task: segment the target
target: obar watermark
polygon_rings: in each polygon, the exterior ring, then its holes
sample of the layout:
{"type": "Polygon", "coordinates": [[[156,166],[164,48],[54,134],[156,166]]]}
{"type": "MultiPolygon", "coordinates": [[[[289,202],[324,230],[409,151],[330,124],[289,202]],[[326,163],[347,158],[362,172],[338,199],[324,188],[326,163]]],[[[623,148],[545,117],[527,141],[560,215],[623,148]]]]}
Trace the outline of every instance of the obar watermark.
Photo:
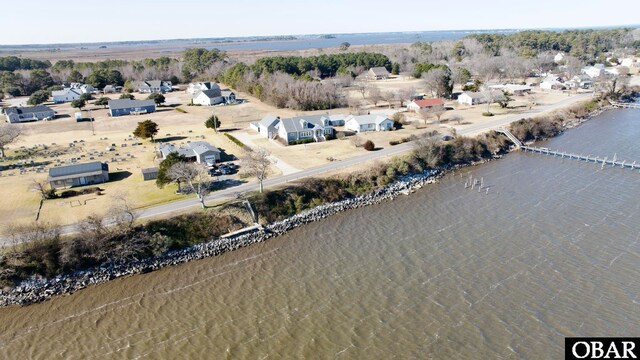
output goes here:
{"type": "Polygon", "coordinates": [[[593,359],[638,359],[640,355],[640,338],[617,338],[611,337],[589,338],[583,338],[574,337],[570,338],[565,338],[565,359],[569,360],[584,359],[588,360],[593,359]]]}

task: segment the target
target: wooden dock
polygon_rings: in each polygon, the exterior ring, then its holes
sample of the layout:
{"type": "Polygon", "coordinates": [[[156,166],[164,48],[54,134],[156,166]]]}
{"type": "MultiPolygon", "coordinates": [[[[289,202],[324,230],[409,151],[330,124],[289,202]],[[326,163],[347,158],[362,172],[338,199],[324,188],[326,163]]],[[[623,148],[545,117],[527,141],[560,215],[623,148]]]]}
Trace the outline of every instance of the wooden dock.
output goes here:
{"type": "Polygon", "coordinates": [[[629,103],[613,102],[612,100],[611,105],[617,108],[638,109],[640,109],[640,103],[629,103]]]}
{"type": "Polygon", "coordinates": [[[548,155],[563,158],[571,159],[599,164],[600,164],[603,169],[606,165],[610,165],[612,167],[616,167],[629,169],[636,170],[640,170],[640,164],[638,164],[634,161],[633,163],[628,163],[625,161],[618,161],[614,158],[610,160],[606,157],[602,158],[594,156],[589,155],[585,156],[581,154],[579,155],[577,154],[551,150],[547,148],[534,147],[530,146],[521,146],[520,148],[523,150],[536,153],[548,155]]]}
{"type": "Polygon", "coordinates": [[[596,156],[577,154],[551,150],[546,148],[523,145],[508,129],[501,127],[497,131],[504,134],[515,144],[517,148],[527,151],[547,155],[563,158],[572,159],[580,161],[591,162],[597,164],[601,164],[601,169],[608,165],[612,167],[616,167],[635,170],[640,170],[640,164],[635,163],[637,162],[629,163],[625,161],[617,161],[615,154],[613,159],[609,160],[607,157],[601,158],[596,156]]]}

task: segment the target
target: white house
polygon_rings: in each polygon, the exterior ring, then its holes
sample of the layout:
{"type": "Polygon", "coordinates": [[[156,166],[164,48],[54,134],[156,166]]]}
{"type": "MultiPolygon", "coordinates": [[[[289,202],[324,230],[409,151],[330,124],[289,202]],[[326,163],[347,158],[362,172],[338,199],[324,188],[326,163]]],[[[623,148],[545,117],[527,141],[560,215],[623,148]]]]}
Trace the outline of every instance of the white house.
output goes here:
{"type": "Polygon", "coordinates": [[[57,91],[52,91],[52,96],[54,103],[61,103],[68,102],[76,100],[80,98],[82,94],[79,90],[72,88],[67,88],[57,91]]]}
{"type": "Polygon", "coordinates": [[[590,77],[584,74],[580,75],[577,75],[565,83],[566,86],[573,89],[586,89],[590,88],[593,84],[593,83],[590,77]]]}
{"type": "Polygon", "coordinates": [[[446,104],[440,99],[434,98],[432,99],[416,99],[411,101],[407,106],[407,111],[417,112],[422,109],[437,107],[442,107],[446,104]]]}
{"type": "Polygon", "coordinates": [[[565,54],[561,52],[560,52],[555,55],[554,60],[555,63],[559,63],[565,60],[565,54]]]}
{"type": "Polygon", "coordinates": [[[221,91],[218,87],[217,89],[199,91],[193,95],[192,101],[194,105],[195,104],[206,106],[211,106],[223,103],[225,102],[225,98],[221,95],[221,91]]]}
{"type": "Polygon", "coordinates": [[[620,65],[623,66],[630,68],[639,67],[640,67],[640,60],[639,62],[638,58],[633,57],[630,57],[628,58],[623,58],[620,65]]]}
{"type": "Polygon", "coordinates": [[[564,83],[561,82],[558,77],[554,76],[550,76],[546,78],[540,83],[540,88],[546,90],[563,90],[566,88],[564,83]]]}
{"type": "Polygon", "coordinates": [[[350,114],[345,120],[345,128],[356,132],[379,131],[387,131],[393,129],[393,121],[386,117],[381,115],[361,115],[355,116],[350,114]]]}
{"type": "Polygon", "coordinates": [[[190,83],[187,88],[186,92],[193,95],[201,91],[210,90],[216,90],[220,91],[221,90],[218,84],[214,82],[197,82],[193,83],[190,83]]]}
{"type": "Polygon", "coordinates": [[[254,122],[250,124],[250,127],[260,133],[260,135],[266,138],[271,139],[275,138],[278,134],[278,130],[277,126],[280,122],[280,118],[275,116],[267,115],[262,119],[258,122],[254,122]]]}
{"type": "Polygon", "coordinates": [[[466,91],[459,95],[457,101],[461,104],[474,105],[486,103],[490,98],[495,102],[504,100],[504,95],[501,91],[492,89],[490,93],[478,92],[472,92],[466,91]]]}
{"type": "Polygon", "coordinates": [[[581,72],[591,77],[592,78],[596,78],[604,75],[605,73],[605,69],[604,65],[600,64],[596,64],[593,66],[591,66],[583,68],[581,72]]]}

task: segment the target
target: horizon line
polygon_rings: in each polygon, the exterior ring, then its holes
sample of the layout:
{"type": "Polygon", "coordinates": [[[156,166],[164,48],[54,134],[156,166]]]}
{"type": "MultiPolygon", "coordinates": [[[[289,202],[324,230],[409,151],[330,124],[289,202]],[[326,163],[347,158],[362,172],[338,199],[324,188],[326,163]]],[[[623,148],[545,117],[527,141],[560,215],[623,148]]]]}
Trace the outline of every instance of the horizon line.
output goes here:
{"type": "Polygon", "coordinates": [[[161,42],[179,41],[190,40],[215,40],[238,39],[255,39],[277,37],[293,37],[312,36],[335,35],[354,35],[377,34],[410,33],[441,32],[487,32],[498,31],[502,32],[507,31],[519,32],[524,31],[555,31],[578,30],[620,29],[627,28],[640,28],[640,24],[623,24],[621,25],[601,25],[595,26],[561,27],[527,28],[504,28],[482,29],[453,29],[431,30],[406,30],[373,32],[313,33],[289,34],[254,35],[238,36],[199,37],[181,38],[144,39],[134,40],[112,40],[100,41],[48,43],[0,44],[0,49],[10,47],[49,46],[64,45],[66,46],[75,45],[123,44],[130,43],[161,42]]]}

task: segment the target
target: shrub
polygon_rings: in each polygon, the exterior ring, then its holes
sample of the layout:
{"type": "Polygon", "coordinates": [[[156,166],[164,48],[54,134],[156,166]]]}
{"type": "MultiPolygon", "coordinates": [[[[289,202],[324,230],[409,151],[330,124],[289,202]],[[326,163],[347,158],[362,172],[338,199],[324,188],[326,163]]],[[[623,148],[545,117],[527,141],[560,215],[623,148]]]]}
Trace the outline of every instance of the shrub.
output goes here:
{"type": "Polygon", "coordinates": [[[181,113],[187,113],[187,111],[185,111],[185,110],[178,107],[176,108],[175,109],[175,110],[181,113]]]}
{"type": "Polygon", "coordinates": [[[392,146],[394,146],[400,144],[400,141],[394,140],[390,141],[389,140],[389,144],[392,146]]]}
{"type": "Polygon", "coordinates": [[[494,114],[490,112],[484,112],[483,111],[482,116],[489,117],[494,116],[494,114]]]}
{"type": "Polygon", "coordinates": [[[302,139],[291,141],[289,141],[288,145],[294,145],[310,143],[314,142],[314,140],[313,138],[310,138],[306,139],[302,139]]]}
{"type": "Polygon", "coordinates": [[[368,151],[373,151],[375,149],[375,145],[371,140],[368,140],[364,143],[363,148],[368,151]]]}
{"type": "Polygon", "coordinates": [[[228,133],[223,134],[230,140],[237,145],[246,151],[252,151],[251,148],[250,148],[243,143],[232,135],[228,133]]]}

